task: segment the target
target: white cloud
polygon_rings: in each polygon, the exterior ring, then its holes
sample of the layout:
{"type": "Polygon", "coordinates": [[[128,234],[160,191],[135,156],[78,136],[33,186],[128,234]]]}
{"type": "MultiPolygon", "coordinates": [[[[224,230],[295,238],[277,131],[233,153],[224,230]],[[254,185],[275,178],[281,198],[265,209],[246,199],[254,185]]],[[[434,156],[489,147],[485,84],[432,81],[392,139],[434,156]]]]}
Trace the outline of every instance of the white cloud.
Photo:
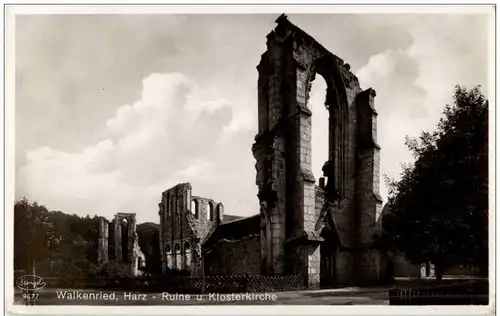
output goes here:
{"type": "MultiPolygon", "coordinates": [[[[38,200],[52,208],[61,209],[68,213],[85,214],[98,214],[110,217],[116,212],[137,212],[140,220],[157,220],[157,203],[162,191],[179,182],[186,181],[205,183],[212,185],[217,184],[217,175],[213,171],[212,162],[205,158],[213,153],[228,150],[222,143],[218,143],[224,133],[238,132],[241,117],[237,116],[233,119],[231,102],[224,98],[213,100],[204,99],[203,91],[192,81],[179,73],[151,74],[144,79],[141,99],[130,105],[125,105],[117,109],[115,116],[107,120],[104,130],[106,138],[77,152],[71,153],[45,147],[27,151],[26,156],[26,163],[20,170],[23,193],[32,199],[38,200]]],[[[228,142],[225,146],[232,146],[228,142]]]]}
{"type": "MultiPolygon", "coordinates": [[[[405,135],[412,137],[418,136],[423,130],[434,130],[445,105],[452,103],[453,87],[458,84],[468,87],[484,84],[487,80],[481,59],[486,57],[484,17],[455,16],[457,17],[437,17],[428,21],[427,25],[416,24],[409,20],[404,26],[413,37],[412,44],[405,49],[389,49],[370,58],[368,63],[356,72],[362,87],[373,87],[376,91],[375,107],[379,113],[378,122],[378,139],[381,146],[381,173],[399,179],[400,163],[412,161],[412,156],[404,144],[405,135]]],[[[381,192],[384,198],[388,195],[382,179],[381,192]]]]}

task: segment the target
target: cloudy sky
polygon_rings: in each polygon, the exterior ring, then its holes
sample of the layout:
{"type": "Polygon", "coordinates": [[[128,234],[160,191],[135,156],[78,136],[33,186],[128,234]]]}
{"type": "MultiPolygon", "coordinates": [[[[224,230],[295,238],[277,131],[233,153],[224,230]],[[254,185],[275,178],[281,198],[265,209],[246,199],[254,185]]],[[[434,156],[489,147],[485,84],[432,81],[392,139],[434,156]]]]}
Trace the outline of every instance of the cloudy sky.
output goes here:
{"type": "MultiPolygon", "coordinates": [[[[246,216],[258,212],[254,163],[251,147],[257,128],[257,65],[265,48],[266,36],[275,26],[274,21],[278,14],[262,15],[28,15],[16,17],[16,199],[25,196],[54,210],[83,215],[99,214],[111,218],[115,212],[136,212],[139,221],[158,221],[158,203],[163,191],[180,182],[191,182],[194,194],[224,202],[226,213],[246,216]]],[[[483,92],[488,93],[488,20],[486,15],[289,15],[290,20],[314,37],[327,48],[350,64],[363,89],[372,87],[377,91],[376,104],[379,125],[378,136],[381,147],[381,173],[394,177],[399,176],[401,162],[411,161],[411,156],[404,146],[404,135],[417,136],[422,129],[433,130],[445,104],[450,102],[454,84],[483,86],[483,92]]],[[[312,87],[313,131],[313,168],[317,179],[327,154],[323,103],[326,85],[319,76],[312,87]]],[[[381,178],[381,193],[385,197],[387,191],[381,178]]]]}

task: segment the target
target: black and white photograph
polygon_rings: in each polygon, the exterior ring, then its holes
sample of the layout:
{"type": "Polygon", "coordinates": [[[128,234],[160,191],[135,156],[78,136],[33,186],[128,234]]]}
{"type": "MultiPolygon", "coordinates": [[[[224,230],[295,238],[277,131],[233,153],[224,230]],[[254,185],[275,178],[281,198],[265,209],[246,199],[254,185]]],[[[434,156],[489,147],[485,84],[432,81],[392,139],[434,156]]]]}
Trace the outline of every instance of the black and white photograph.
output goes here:
{"type": "Polygon", "coordinates": [[[265,305],[313,314],[312,308],[320,306],[333,315],[343,308],[371,305],[382,314],[426,307],[455,306],[458,311],[495,312],[495,193],[495,5],[351,6],[217,6],[58,5],[5,5],[5,81],[6,193],[5,208],[6,306],[11,312],[32,313],[56,306],[51,313],[76,313],[101,306],[124,308],[155,306],[174,312],[177,307],[265,305]]]}

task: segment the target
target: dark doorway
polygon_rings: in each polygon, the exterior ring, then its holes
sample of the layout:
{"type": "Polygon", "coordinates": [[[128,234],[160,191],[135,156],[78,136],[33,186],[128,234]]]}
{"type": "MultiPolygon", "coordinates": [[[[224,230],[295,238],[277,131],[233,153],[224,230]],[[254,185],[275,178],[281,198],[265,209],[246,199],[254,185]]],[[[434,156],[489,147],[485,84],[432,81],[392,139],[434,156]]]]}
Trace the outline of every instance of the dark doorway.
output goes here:
{"type": "Polygon", "coordinates": [[[330,228],[324,228],[321,233],[321,236],[324,240],[320,246],[320,283],[322,288],[326,288],[335,286],[336,282],[336,257],[338,245],[338,237],[336,232],[332,232],[330,228]]]}

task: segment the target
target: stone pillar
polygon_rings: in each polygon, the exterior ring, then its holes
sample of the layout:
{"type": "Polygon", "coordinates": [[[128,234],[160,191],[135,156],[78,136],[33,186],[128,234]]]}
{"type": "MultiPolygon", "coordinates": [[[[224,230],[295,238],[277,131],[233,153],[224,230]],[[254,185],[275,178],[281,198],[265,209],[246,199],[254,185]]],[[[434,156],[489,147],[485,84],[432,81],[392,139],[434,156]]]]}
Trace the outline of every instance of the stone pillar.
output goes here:
{"type": "Polygon", "coordinates": [[[123,260],[122,255],[122,233],[121,224],[119,219],[116,215],[113,221],[114,221],[114,235],[115,255],[115,262],[119,262],[123,260]]]}
{"type": "Polygon", "coordinates": [[[219,226],[223,221],[224,207],[222,203],[218,203],[216,206],[216,225],[219,226]]]}
{"type": "Polygon", "coordinates": [[[311,244],[307,246],[308,258],[307,267],[308,271],[307,278],[307,284],[308,288],[313,289],[318,289],[320,286],[320,247],[316,244],[311,244]]]}
{"type": "Polygon", "coordinates": [[[191,210],[191,204],[192,188],[190,184],[186,184],[185,199],[185,206],[186,211],[190,213],[193,213],[193,210],[191,210]]]}
{"type": "Polygon", "coordinates": [[[282,58],[283,50],[280,43],[270,34],[268,38],[268,51],[262,55],[262,60],[258,67],[259,73],[259,85],[258,89],[259,101],[259,133],[256,137],[256,141],[253,148],[254,156],[256,160],[257,178],[256,183],[259,189],[259,198],[261,205],[261,226],[264,234],[261,238],[261,257],[262,273],[269,274],[279,274],[284,273],[284,258],[285,250],[284,246],[285,236],[286,182],[286,156],[285,149],[286,133],[285,126],[287,118],[284,111],[285,106],[281,91],[283,83],[283,67],[282,58]]]}
{"type": "Polygon", "coordinates": [[[308,288],[313,289],[318,288],[320,280],[319,276],[320,270],[320,253],[319,240],[312,240],[314,237],[320,237],[315,235],[315,227],[317,219],[315,203],[316,197],[315,178],[312,172],[312,152],[311,148],[312,132],[312,124],[311,119],[312,113],[306,105],[308,100],[308,91],[310,85],[305,78],[307,77],[304,69],[300,67],[295,68],[297,80],[296,95],[297,113],[292,124],[294,141],[295,146],[293,154],[294,159],[290,161],[292,168],[298,171],[295,175],[295,179],[291,179],[295,184],[289,192],[288,197],[293,197],[294,228],[290,232],[290,237],[294,240],[299,253],[301,269],[305,276],[308,288]]]}
{"type": "Polygon", "coordinates": [[[107,262],[108,262],[108,233],[109,223],[106,219],[102,218],[100,218],[99,223],[99,230],[97,259],[97,263],[99,264],[103,264],[107,262]]]}
{"type": "Polygon", "coordinates": [[[162,196],[162,201],[158,204],[159,208],[160,226],[159,238],[160,254],[160,258],[162,273],[165,273],[167,264],[166,259],[166,255],[165,246],[166,248],[165,239],[165,228],[166,230],[165,221],[165,208],[164,204],[163,195],[162,196]]]}
{"type": "Polygon", "coordinates": [[[170,245],[170,247],[173,247],[172,243],[173,227],[171,226],[172,220],[171,216],[172,212],[172,208],[170,202],[170,194],[168,191],[164,201],[165,205],[164,221],[163,224],[165,228],[163,232],[164,236],[164,243],[170,245]],[[171,231],[167,231],[167,227],[169,227],[171,231]]]}
{"type": "Polygon", "coordinates": [[[135,250],[138,248],[138,237],[136,231],[136,214],[131,214],[128,219],[128,228],[127,255],[128,256],[127,261],[130,266],[131,273],[135,276],[137,272],[136,267],[137,254],[135,250]]]}
{"type": "Polygon", "coordinates": [[[356,255],[356,265],[355,269],[359,284],[363,284],[374,283],[381,280],[383,274],[381,270],[380,259],[380,253],[373,247],[374,237],[381,228],[377,224],[377,220],[381,213],[382,209],[382,200],[379,191],[379,154],[380,148],[377,142],[377,128],[376,121],[377,113],[374,107],[375,90],[369,89],[358,94],[356,100],[358,128],[357,151],[357,157],[359,162],[357,171],[356,196],[357,205],[356,209],[355,220],[357,231],[357,246],[359,250],[356,255]]]}

